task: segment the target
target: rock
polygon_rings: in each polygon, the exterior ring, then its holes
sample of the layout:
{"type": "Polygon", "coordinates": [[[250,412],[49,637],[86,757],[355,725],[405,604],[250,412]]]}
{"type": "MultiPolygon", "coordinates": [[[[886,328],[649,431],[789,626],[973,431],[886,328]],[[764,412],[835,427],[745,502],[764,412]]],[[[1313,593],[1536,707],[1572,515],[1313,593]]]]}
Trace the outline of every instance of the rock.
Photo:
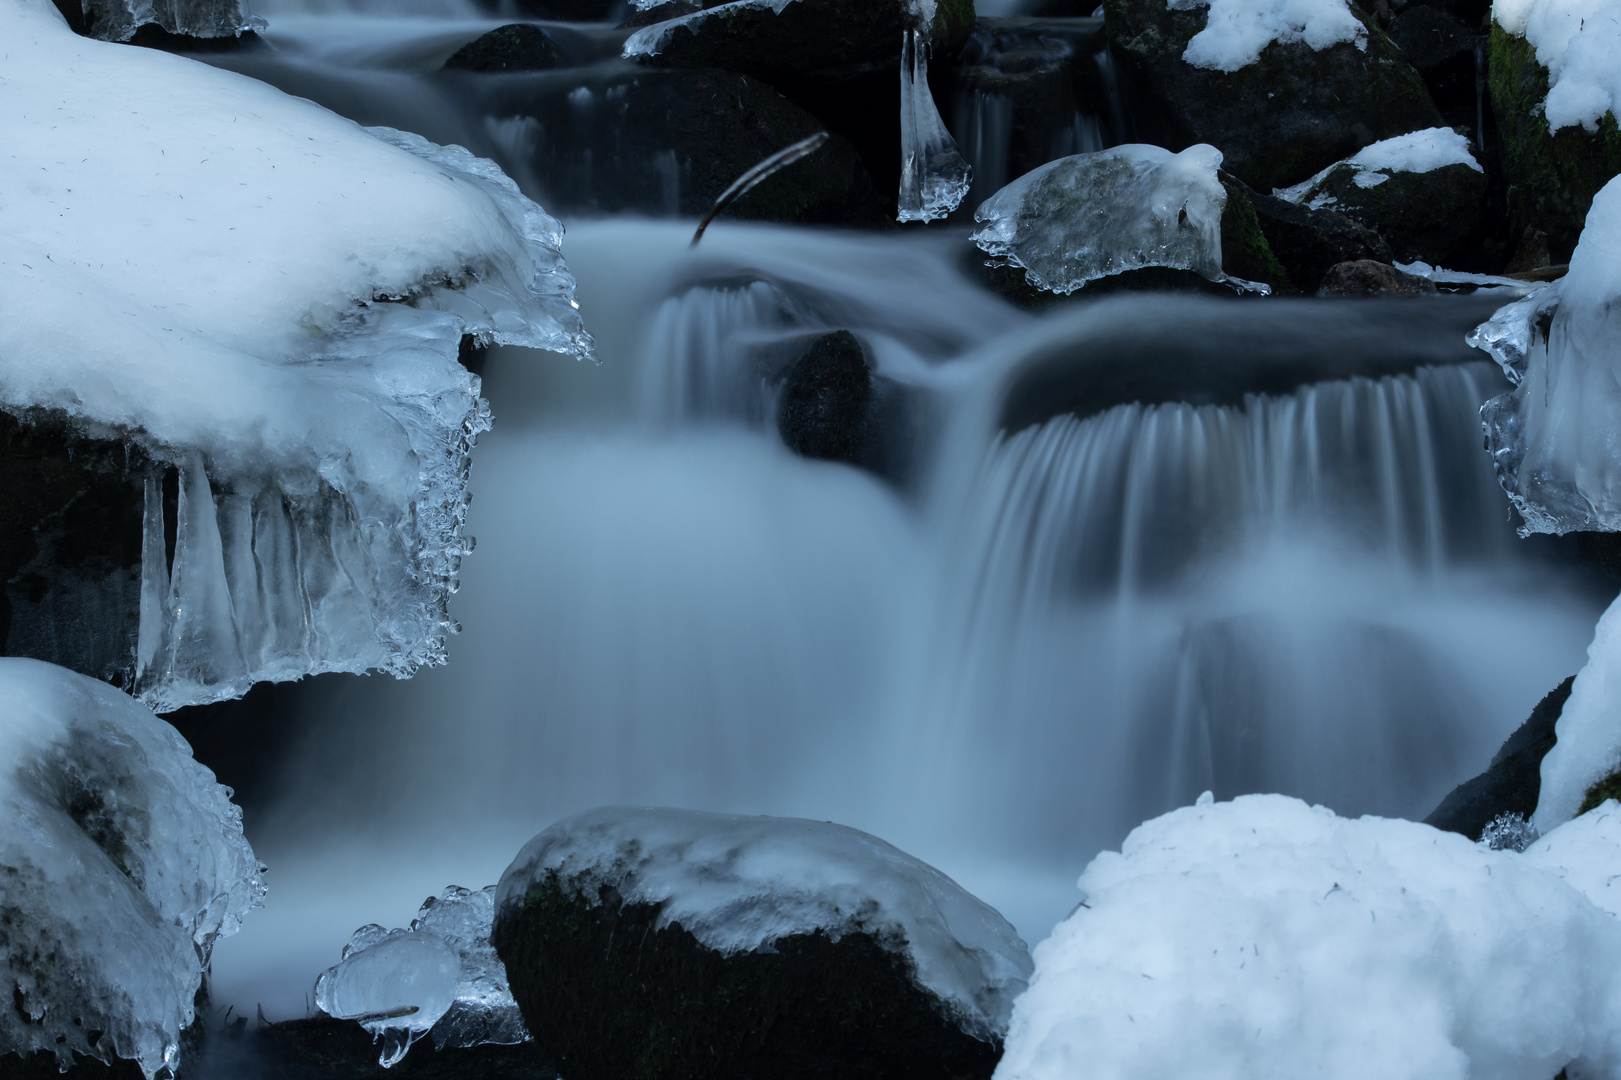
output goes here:
{"type": "MultiPolygon", "coordinates": [[[[571,213],[640,213],[699,217],[738,176],[771,154],[822,129],[821,123],[767,86],[747,76],[721,71],[651,70],[612,64],[582,70],[579,80],[537,76],[489,80],[454,71],[443,74],[484,115],[501,117],[509,146],[530,146],[533,175],[547,177],[547,209],[571,213]]],[[[868,226],[889,224],[884,205],[850,143],[835,136],[811,155],[774,175],[727,208],[727,218],[868,226]]]]}
{"type": "Polygon", "coordinates": [[[785,444],[797,454],[810,458],[853,463],[859,462],[865,442],[869,408],[872,400],[872,377],[861,342],[846,329],[817,336],[789,370],[779,396],[778,429],[785,444]]]}
{"type": "Polygon", "coordinates": [[[532,840],[502,878],[493,940],[530,1030],[571,1080],[609,1080],[869,1077],[988,1078],[996,1065],[1011,1003],[1031,971],[1028,955],[1005,921],[938,872],[868,835],[828,823],[665,810],[604,809],[561,821],[532,840]]]}
{"type": "Polygon", "coordinates": [[[1339,213],[1377,232],[1387,243],[1396,260],[1403,262],[1423,261],[1438,266],[1467,269],[1459,262],[1471,241],[1477,241],[1483,224],[1487,183],[1485,174],[1460,163],[1422,172],[1383,170],[1376,173],[1389,178],[1370,187],[1358,182],[1371,174],[1348,165],[1335,166],[1312,191],[1333,200],[1325,209],[1339,213]]]}
{"type": "MultiPolygon", "coordinates": [[[[1369,259],[1391,262],[1390,248],[1376,232],[1345,216],[1328,210],[1312,210],[1284,199],[1242,187],[1272,252],[1287,272],[1297,291],[1313,293],[1331,266],[1341,262],[1369,259]]],[[[1224,183],[1233,184],[1234,178],[1224,177],[1224,183]]]]}
{"type": "Polygon", "coordinates": [[[1435,284],[1427,279],[1403,272],[1388,264],[1372,260],[1358,260],[1336,264],[1327,272],[1318,290],[1318,296],[1357,297],[1413,297],[1438,294],[1435,284]]]}
{"type": "Polygon", "coordinates": [[[1494,756],[1485,772],[1457,786],[1424,821],[1436,828],[1461,834],[1473,840],[1479,838],[1487,825],[1503,814],[1518,814],[1529,820],[1536,808],[1540,793],[1540,766],[1542,759],[1555,743],[1555,725],[1571,692],[1575,676],[1571,676],[1544,697],[1523,724],[1511,734],[1494,756]]]}
{"type": "MultiPolygon", "coordinates": [[[[143,26],[152,25],[168,34],[194,39],[235,39],[250,22],[241,0],[174,0],[155,4],[147,0],[54,0],[56,6],[77,33],[102,40],[129,42],[143,26]]],[[[141,44],[151,44],[151,37],[141,44]]]]}
{"type": "MultiPolygon", "coordinates": [[[[573,22],[618,22],[632,12],[631,0],[515,0],[515,6],[521,14],[532,18],[573,22]]],[[[502,14],[504,6],[501,0],[479,0],[479,6],[496,16],[502,14]]]]}
{"type": "Polygon", "coordinates": [[[1604,115],[1597,132],[1590,133],[1579,127],[1564,127],[1551,133],[1541,108],[1548,91],[1548,72],[1536,60],[1529,43],[1495,25],[1491,28],[1489,81],[1493,111],[1503,149],[1503,167],[1509,190],[1510,224],[1515,236],[1526,228],[1545,232],[1553,263],[1567,262],[1582,229],[1595,193],[1621,171],[1621,134],[1613,112],[1604,115]]]}
{"type": "Polygon", "coordinates": [[[1233,277],[1268,284],[1275,295],[1290,295],[1300,291],[1274,252],[1258,217],[1247,187],[1230,175],[1221,172],[1218,177],[1227,193],[1227,201],[1221,217],[1221,238],[1224,272],[1233,277]]]}
{"type": "Polygon", "coordinates": [[[264,1077],[287,1077],[303,1080],[558,1080],[558,1073],[545,1052],[534,1043],[435,1049],[431,1046],[420,1047],[387,1070],[378,1063],[378,1046],[360,1024],[320,1017],[288,1021],[210,1039],[202,1064],[216,1066],[215,1076],[256,1076],[252,1069],[256,1066],[264,1077]]]}
{"type": "Polygon", "coordinates": [[[463,70],[479,72],[497,72],[543,70],[567,66],[562,54],[547,31],[531,24],[510,24],[488,32],[460,49],[445,61],[443,67],[448,70],[463,70]]]}
{"type": "Polygon", "coordinates": [[[1477,76],[1484,75],[1476,60],[1477,50],[1484,48],[1485,36],[1480,30],[1478,17],[1471,23],[1439,7],[1416,3],[1394,16],[1388,28],[1389,36],[1422,77],[1448,126],[1466,127],[1472,131],[1479,125],[1477,76]]]}
{"type": "Polygon", "coordinates": [[[1367,50],[1343,43],[1318,52],[1303,42],[1271,44],[1256,62],[1231,73],[1197,68],[1180,58],[1190,39],[1206,25],[1207,9],[1169,10],[1164,0],[1107,0],[1104,6],[1110,38],[1139,100],[1135,114],[1146,138],[1176,151],[1201,141],[1222,149],[1227,169],[1252,186],[1264,190],[1297,182],[1378,140],[1440,124],[1442,118],[1418,74],[1384,33],[1359,13],[1368,29],[1367,50]]]}

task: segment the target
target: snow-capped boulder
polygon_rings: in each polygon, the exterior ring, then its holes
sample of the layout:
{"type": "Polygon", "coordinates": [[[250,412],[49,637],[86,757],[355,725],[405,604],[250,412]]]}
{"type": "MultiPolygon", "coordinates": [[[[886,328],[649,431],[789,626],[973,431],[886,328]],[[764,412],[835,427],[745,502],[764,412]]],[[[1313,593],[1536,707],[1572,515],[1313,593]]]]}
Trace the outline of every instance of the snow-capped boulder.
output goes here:
{"type": "Polygon", "coordinates": [[[1224,152],[1227,168],[1251,186],[1264,190],[1298,181],[1380,139],[1440,124],[1441,118],[1422,80],[1382,31],[1346,0],[1301,0],[1261,4],[1231,0],[1105,0],[1104,9],[1111,41],[1139,88],[1147,107],[1138,112],[1148,140],[1178,151],[1194,143],[1210,143],[1224,152]]]}
{"type": "Polygon", "coordinates": [[[830,823],[661,809],[607,808],[567,818],[535,837],[501,877],[493,937],[528,1027],[570,1076],[588,1080],[686,1076],[714,1078],[885,1075],[987,1077],[995,1065],[1009,1012],[1030,971],[1027,951],[1006,920],[936,870],[870,835],[830,823]]]}
{"type": "MultiPolygon", "coordinates": [[[[1285,269],[1296,290],[1309,295],[1316,292],[1329,269],[1338,263],[1367,259],[1389,263],[1392,259],[1389,246],[1377,232],[1346,216],[1329,210],[1317,210],[1244,186],[1240,189],[1254,211],[1260,229],[1275,257],[1285,269]]],[[[1230,187],[1241,183],[1234,179],[1228,181],[1230,187]]],[[[1249,276],[1233,269],[1237,277],[1249,276]]]]}
{"type": "Polygon", "coordinates": [[[104,683],[38,661],[0,658],[0,974],[14,1005],[0,1012],[0,1053],[54,1052],[65,1069],[78,1056],[136,1061],[147,1077],[178,1063],[181,1031],[193,1022],[193,1005],[214,941],[234,932],[265,891],[258,862],[242,834],[240,812],[175,730],[133,700],[104,683]]]}

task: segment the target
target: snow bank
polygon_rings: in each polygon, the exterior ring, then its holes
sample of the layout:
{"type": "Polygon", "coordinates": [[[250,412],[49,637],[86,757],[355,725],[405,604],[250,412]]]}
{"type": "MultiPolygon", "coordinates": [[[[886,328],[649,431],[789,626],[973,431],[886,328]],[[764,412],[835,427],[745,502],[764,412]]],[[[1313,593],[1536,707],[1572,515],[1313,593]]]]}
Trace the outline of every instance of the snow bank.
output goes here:
{"type": "MultiPolygon", "coordinates": [[[[1207,797],[1141,826],[1114,852],[1099,854],[1079,880],[1086,902],[1035,950],[1036,972],[1016,1008],[997,1080],[1177,1078],[1319,1077],[1325,1080],[1546,1080],[1574,1061],[1585,1078],[1621,1076],[1621,1000],[1613,981],[1621,953],[1621,925],[1537,859],[1490,849],[1420,824],[1367,817],[1351,820],[1283,796],[1248,796],[1216,805],[1207,797]]],[[[1603,865],[1617,867],[1621,850],[1609,847],[1603,865]]]]}
{"type": "Polygon", "coordinates": [[[0,660],[0,781],[0,977],[17,1007],[0,1010],[0,1052],[54,1051],[66,1069],[74,1053],[135,1060],[148,1077],[178,1059],[180,1030],[193,1022],[193,1001],[215,940],[233,933],[265,892],[258,863],[242,834],[240,812],[174,729],[122,693],[100,682],[39,661],[6,657],[0,660]],[[104,1032],[93,1045],[87,1033],[104,1032]]]}
{"type": "Polygon", "coordinates": [[[1526,861],[1563,878],[1598,907],[1614,916],[1621,916],[1621,853],[1621,804],[1607,799],[1603,804],[1578,818],[1563,824],[1528,847],[1523,857],[1526,861]]]}
{"type": "Polygon", "coordinates": [[[1353,183],[1364,188],[1375,187],[1387,181],[1391,172],[1424,173],[1452,165],[1464,165],[1479,173],[1484,170],[1473,156],[1468,139],[1450,128],[1435,127],[1373,143],[1352,156],[1327,167],[1305,181],[1287,188],[1274,189],[1273,195],[1317,209],[1331,206],[1337,201],[1334,195],[1321,190],[1322,183],[1334,170],[1347,166],[1354,170],[1353,183]]]}
{"type": "Polygon", "coordinates": [[[1256,62],[1269,44],[1303,41],[1317,52],[1340,43],[1352,43],[1365,52],[1368,32],[1344,0],[1166,0],[1169,10],[1188,10],[1209,6],[1208,24],[1189,41],[1182,58],[1195,67],[1231,72],[1256,62]]]}
{"type": "Polygon", "coordinates": [[[1556,724],[1556,744],[1542,759],[1539,801],[1531,823],[1544,835],[1575,817],[1588,789],[1621,766],[1621,596],[1601,615],[1588,651],[1588,662],[1577,675],[1569,697],[1556,724]]]}
{"type": "Polygon", "coordinates": [[[1210,145],[1198,144],[1176,154],[1156,146],[1129,144],[1098,152],[1064,157],[1033,170],[1004,187],[978,208],[975,218],[980,227],[971,239],[990,257],[987,264],[1021,267],[1032,286],[1063,294],[1072,293],[1091,281],[1130,270],[1153,266],[1191,269],[1212,280],[1223,281],[1220,222],[1227,195],[1217,176],[1223,155],[1210,145]]]}
{"type": "Polygon", "coordinates": [[[1545,289],[1503,308],[1470,335],[1469,342],[1493,355],[1516,389],[1488,402],[1481,411],[1487,441],[1500,481],[1524,520],[1520,532],[1621,531],[1621,443],[1615,438],[1621,407],[1621,195],[1621,177],[1610,181],[1595,197],[1566,276],[1545,289]]]}
{"type": "Polygon", "coordinates": [[[1535,50],[1537,61],[1548,69],[1550,89],[1543,108],[1551,131],[1578,124],[1592,132],[1606,113],[1616,114],[1621,100],[1621,65],[1615,61],[1621,54],[1621,0],[1493,0],[1493,19],[1508,33],[1524,38],[1535,50]]]}
{"type": "Polygon", "coordinates": [[[374,667],[402,676],[443,658],[446,601],[461,554],[469,446],[489,420],[475,380],[455,360],[461,335],[585,355],[590,350],[559,249],[562,230],[490,163],[400,132],[367,131],[308,102],[182,57],[77,38],[47,0],[0,0],[5,79],[0,85],[0,306],[0,407],[58,409],[98,432],[134,439],[181,470],[181,507],[172,577],[164,555],[161,500],[150,498],[137,683],[143,699],[159,709],[239,694],[251,681],[374,667]]]}
{"type": "Polygon", "coordinates": [[[759,949],[782,937],[821,930],[836,941],[843,933],[863,932],[901,944],[915,965],[915,981],[947,1004],[967,1034],[987,1041],[1004,1033],[1014,998],[1023,990],[1031,965],[1026,947],[1003,917],[935,869],[873,836],[841,825],[792,818],[754,817],[667,809],[603,808],[564,819],[531,840],[501,877],[495,900],[499,908],[520,904],[531,888],[555,875],[581,895],[595,899],[599,885],[612,884],[627,903],[661,904],[658,928],[678,923],[707,947],[728,954],[759,949]]]}

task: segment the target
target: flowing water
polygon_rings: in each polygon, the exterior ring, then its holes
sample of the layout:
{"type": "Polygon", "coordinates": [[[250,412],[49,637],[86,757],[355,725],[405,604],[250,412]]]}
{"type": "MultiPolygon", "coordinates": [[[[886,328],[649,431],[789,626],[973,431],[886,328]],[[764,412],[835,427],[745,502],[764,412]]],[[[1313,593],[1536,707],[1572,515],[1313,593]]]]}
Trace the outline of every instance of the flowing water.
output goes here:
{"type": "MultiPolygon", "coordinates": [[[[874,832],[938,866],[1006,913],[1033,943],[1075,904],[1073,881],[1090,857],[1145,818],[1213,792],[1284,791],[1352,813],[1423,816],[1452,785],[1477,771],[1542,694],[1579,666],[1603,597],[1552,548],[1518,542],[1481,445],[1477,408],[1504,383],[1461,346],[1462,331],[1491,307],[1459,298],[1381,308],[1329,301],[1228,301],[1162,296],[1093,301],[1043,318],[1011,307],[973,280],[964,231],[942,228],[881,234],[719,223],[691,250],[691,221],[571,216],[565,247],[602,360],[595,366],[509,348],[488,354],[482,371],[497,422],[476,453],[470,528],[479,541],[451,610],[464,626],[446,666],[411,679],[321,677],[277,697],[282,735],[256,765],[246,830],[271,871],[269,905],[215,951],[214,998],[279,1019],[303,1014],[313,980],[359,924],[404,925],[424,897],[448,884],[488,885],[527,838],[562,815],[613,802],[828,818],[874,832]],[[827,329],[853,330],[873,360],[887,438],[867,469],[797,458],[775,434],[776,355],[827,329]]],[[[413,72],[494,23],[463,11],[440,22],[294,17],[275,57],[229,63],[356,115],[493,153],[538,197],[548,184],[473,106],[413,72]]]]}

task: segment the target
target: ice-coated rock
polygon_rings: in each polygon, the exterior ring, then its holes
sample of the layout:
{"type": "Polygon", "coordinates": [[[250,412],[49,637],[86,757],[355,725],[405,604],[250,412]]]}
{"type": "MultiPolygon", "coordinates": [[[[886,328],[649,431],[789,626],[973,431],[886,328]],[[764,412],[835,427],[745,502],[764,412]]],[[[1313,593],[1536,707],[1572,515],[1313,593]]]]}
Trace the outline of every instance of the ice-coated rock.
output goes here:
{"type": "Polygon", "coordinates": [[[477,381],[456,362],[461,337],[582,354],[590,350],[559,249],[562,229],[491,163],[403,132],[368,130],[256,81],[172,55],[77,38],[47,0],[0,0],[0,37],[10,50],[0,94],[1,180],[12,193],[0,206],[0,407],[51,410],[108,437],[127,438],[181,471],[179,521],[165,524],[156,473],[149,484],[136,685],[142,700],[159,709],[234,696],[253,682],[324,671],[380,669],[402,677],[444,658],[447,600],[461,559],[470,445],[489,420],[477,381]],[[167,524],[177,537],[171,568],[163,542],[167,524]]]}
{"type": "Polygon", "coordinates": [[[1521,534],[1581,531],[1621,531],[1621,447],[1616,438],[1621,392],[1616,383],[1621,371],[1621,178],[1609,182],[1596,196],[1566,276],[1545,289],[1505,306],[1470,335],[1470,343],[1492,354],[1516,388],[1486,403],[1481,412],[1488,447],[1502,485],[1522,517],[1521,534]]]}
{"type": "Polygon", "coordinates": [[[244,31],[264,28],[264,21],[251,13],[243,0],[66,0],[76,6],[81,5],[89,34],[106,41],[128,41],[142,25],[154,24],[171,33],[200,38],[218,38],[238,35],[244,31]]]}
{"type": "Polygon", "coordinates": [[[1021,267],[1032,287],[1068,295],[1099,278],[1146,267],[1167,267],[1194,271],[1211,280],[1224,282],[1220,227],[1227,194],[1216,174],[1223,158],[1219,150],[1201,143],[1176,154],[1158,147],[1132,144],[1055,160],[1013,181],[977,209],[974,241],[989,257],[989,265],[1021,267]]]}
{"type": "Polygon", "coordinates": [[[1068,1080],[1079,1062],[1097,1080],[1143,1077],[1315,1076],[1331,1080],[1462,1080],[1485,1077],[1528,1080],[1559,1074],[1612,1078],[1621,1075],[1620,996],[1612,973],[1621,959],[1621,924],[1612,915],[1615,899],[1594,896],[1621,865],[1621,829],[1558,831],[1519,855],[1412,822],[1374,818],[1346,819],[1281,795],[1258,795],[1179,809],[1136,828],[1118,851],[1099,854],[1079,880],[1083,903],[1038,948],[1030,989],[1017,1001],[998,1080],[1068,1080]],[[1558,863],[1595,868],[1568,875],[1558,863]]]}
{"type": "Polygon", "coordinates": [[[341,961],[316,979],[316,1004],[331,1017],[359,1021],[382,1045],[378,1063],[386,1068],[398,1063],[417,1039],[430,1032],[436,1049],[525,1042],[530,1038],[508,987],[504,966],[490,944],[494,886],[476,891],[450,885],[437,897],[428,897],[409,929],[387,930],[374,923],[358,929],[344,949],[341,961]]]}
{"type": "Polygon", "coordinates": [[[100,682],[37,660],[0,658],[0,896],[0,976],[11,990],[13,1007],[0,1011],[0,1053],[54,1051],[65,1070],[77,1054],[134,1060],[148,1077],[178,1064],[180,1032],[193,1021],[194,999],[215,940],[233,933],[266,891],[259,865],[242,833],[240,812],[175,730],[126,695],[100,682]]]}

